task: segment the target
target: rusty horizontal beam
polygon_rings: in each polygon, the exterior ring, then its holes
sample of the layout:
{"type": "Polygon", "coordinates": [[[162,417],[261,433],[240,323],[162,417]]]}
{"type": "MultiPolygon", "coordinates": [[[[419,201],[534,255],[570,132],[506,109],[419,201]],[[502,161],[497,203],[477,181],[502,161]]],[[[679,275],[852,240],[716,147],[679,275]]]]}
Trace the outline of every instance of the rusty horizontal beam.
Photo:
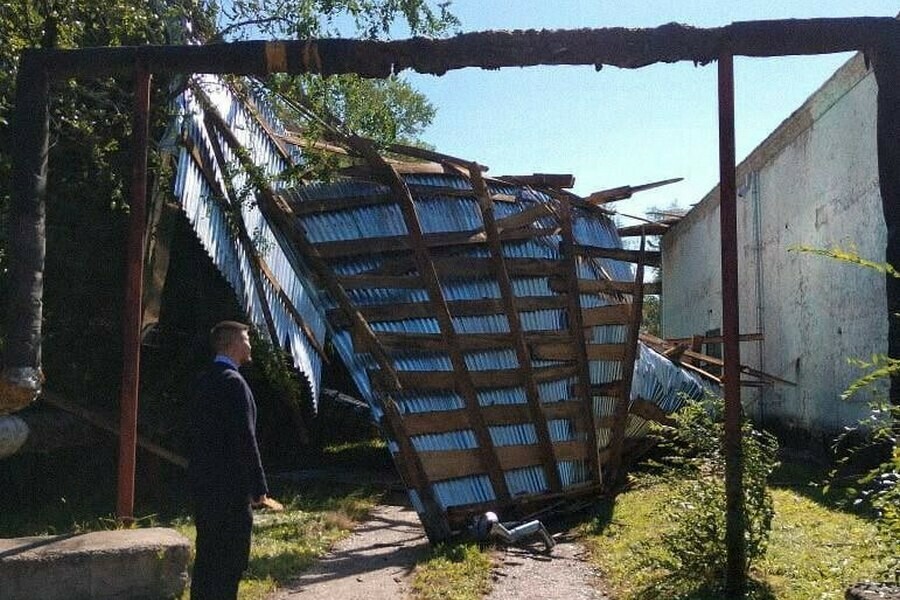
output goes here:
{"type": "Polygon", "coordinates": [[[448,71],[470,67],[489,69],[543,65],[586,65],[637,68],[661,62],[689,61],[704,64],[715,61],[723,50],[739,56],[774,56],[824,54],[884,47],[900,37],[900,24],[889,16],[736,22],[719,28],[697,28],[672,22],[655,28],[632,29],[623,27],[569,30],[491,31],[461,34],[447,39],[416,38],[393,41],[330,39],[283,41],[251,41],[193,46],[151,46],[78,49],[72,50],[53,49],[27,50],[52,77],[63,78],[78,75],[105,76],[128,73],[137,61],[145,62],[153,72],[241,74],[298,73],[314,72],[329,75],[354,72],[364,77],[384,78],[407,69],[420,73],[442,75],[448,71]]]}

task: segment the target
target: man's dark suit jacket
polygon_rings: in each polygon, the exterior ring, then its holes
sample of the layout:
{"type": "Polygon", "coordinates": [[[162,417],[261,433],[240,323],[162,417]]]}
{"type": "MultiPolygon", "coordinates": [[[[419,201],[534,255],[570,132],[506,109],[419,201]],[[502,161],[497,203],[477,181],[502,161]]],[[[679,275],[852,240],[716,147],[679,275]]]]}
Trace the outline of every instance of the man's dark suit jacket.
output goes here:
{"type": "Polygon", "coordinates": [[[231,366],[220,362],[215,362],[200,379],[190,413],[190,437],[188,479],[195,502],[208,506],[244,504],[268,492],[255,434],[256,406],[251,390],[241,374],[231,366]]]}

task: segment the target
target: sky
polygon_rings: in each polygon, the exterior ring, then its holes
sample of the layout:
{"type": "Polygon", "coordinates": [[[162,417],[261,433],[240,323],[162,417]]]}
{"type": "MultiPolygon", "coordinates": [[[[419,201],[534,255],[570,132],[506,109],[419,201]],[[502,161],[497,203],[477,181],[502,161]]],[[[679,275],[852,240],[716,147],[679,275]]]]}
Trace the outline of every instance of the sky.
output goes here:
{"type": "MultiPolygon", "coordinates": [[[[638,70],[566,66],[514,68],[491,71],[469,68],[437,76],[404,74],[437,108],[437,116],[422,138],[441,152],[476,161],[489,167],[488,175],[547,173],[575,174],[575,192],[582,195],[604,189],[678,177],[685,181],[640,194],[615,206],[622,213],[644,214],[648,210],[695,204],[718,183],[717,64],[700,67],[687,63],[653,65],[638,70]]],[[[900,10],[898,0],[618,0],[452,0],[451,11],[462,21],[462,32],[496,29],[548,29],[594,27],[653,27],[673,21],[700,27],[716,27],[743,20],[864,16],[896,16],[900,10]]],[[[829,78],[852,54],[839,54],[814,57],[758,58],[735,57],[735,121],[737,156],[739,162],[829,78]]]]}

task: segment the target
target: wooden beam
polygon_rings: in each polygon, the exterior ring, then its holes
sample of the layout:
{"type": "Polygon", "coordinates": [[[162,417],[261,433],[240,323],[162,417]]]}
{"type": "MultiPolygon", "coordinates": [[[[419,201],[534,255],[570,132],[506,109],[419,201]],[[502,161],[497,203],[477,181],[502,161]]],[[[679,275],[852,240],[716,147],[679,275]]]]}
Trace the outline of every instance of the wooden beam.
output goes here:
{"type": "MultiPolygon", "coordinates": [[[[469,429],[468,413],[465,409],[446,411],[436,411],[420,413],[408,413],[402,416],[407,433],[411,436],[432,433],[441,433],[469,429]]],[[[530,405],[525,404],[482,406],[481,411],[486,425],[490,426],[524,424],[533,424],[537,430],[537,425],[532,418],[530,405]]],[[[572,401],[553,402],[542,404],[542,416],[545,420],[560,419],[579,419],[581,408],[580,403],[572,401]]]]}
{"type": "Polygon", "coordinates": [[[493,267],[500,290],[510,331],[510,336],[516,352],[517,360],[525,382],[525,390],[530,419],[534,425],[537,436],[542,466],[551,492],[561,491],[562,486],[557,467],[558,458],[548,430],[547,419],[542,410],[538,389],[533,374],[533,368],[524,330],[521,323],[517,298],[513,289],[507,261],[504,256],[499,222],[495,220],[493,202],[479,168],[470,167],[469,176],[479,202],[484,228],[487,234],[493,267]]]}
{"type": "MultiPolygon", "coordinates": [[[[381,379],[386,390],[395,390],[400,388],[400,383],[392,361],[383,349],[379,347],[368,324],[353,304],[346,292],[336,280],[330,268],[307,238],[305,232],[289,206],[268,184],[257,177],[257,182],[259,186],[258,207],[269,223],[275,225],[304,257],[305,261],[323,287],[332,297],[353,325],[363,331],[368,331],[372,344],[371,354],[380,367],[381,379]]],[[[240,151],[241,145],[215,108],[201,91],[198,96],[205,113],[210,116],[226,143],[235,151],[241,162],[241,166],[249,173],[255,173],[256,166],[249,162],[240,151]]]]}
{"type": "Polygon", "coordinates": [[[663,186],[682,181],[684,178],[674,178],[665,180],[653,182],[636,186],[623,186],[592,193],[584,201],[596,205],[627,199],[631,197],[635,193],[663,186]]]}
{"type": "MultiPolygon", "coordinates": [[[[569,342],[537,342],[530,345],[532,356],[537,359],[548,360],[577,361],[581,351],[577,349],[578,343],[574,343],[571,337],[569,342]]],[[[585,344],[585,353],[588,360],[623,360],[625,353],[623,344],[585,344]]]]}
{"type": "Polygon", "coordinates": [[[536,173],[529,175],[505,175],[498,177],[498,179],[513,182],[519,185],[542,188],[566,189],[574,187],[575,179],[574,175],[570,174],[552,174],[536,173]]]}
{"type": "MultiPolygon", "coordinates": [[[[400,303],[358,306],[359,313],[368,321],[374,322],[433,317],[433,312],[429,303],[400,303]]],[[[449,301],[447,303],[452,316],[479,316],[503,314],[505,310],[501,299],[497,298],[449,301]]],[[[567,301],[566,296],[538,296],[534,297],[517,297],[517,308],[522,312],[565,308],[567,301]]],[[[326,312],[329,323],[339,328],[349,327],[350,323],[341,309],[333,309],[326,312]]]]}
{"type": "Polygon", "coordinates": [[[398,446],[400,460],[394,459],[395,464],[408,487],[416,491],[425,508],[425,513],[420,516],[427,534],[435,539],[444,539],[450,535],[450,528],[436,499],[424,465],[421,458],[412,445],[410,439],[411,434],[405,429],[405,424],[398,411],[396,404],[392,398],[388,396],[382,403],[389,430],[398,446]]]}
{"type": "MultiPolygon", "coordinates": [[[[579,279],[577,282],[578,292],[585,294],[621,294],[632,295],[635,290],[633,282],[627,281],[619,281],[584,279],[579,279]]],[[[567,289],[568,284],[565,277],[560,274],[550,279],[550,289],[561,294],[567,289]]],[[[646,294],[659,294],[661,291],[661,282],[649,282],[644,284],[646,294]]]]}
{"type": "Polygon", "coordinates": [[[511,230],[532,225],[535,221],[553,214],[549,205],[542,202],[535,202],[529,207],[525,208],[519,212],[500,219],[496,220],[495,225],[498,231],[511,230]]]}
{"type": "MultiPolygon", "coordinates": [[[[723,343],[723,336],[690,336],[692,337],[674,338],[666,338],[665,341],[670,343],[677,344],[681,343],[692,344],[691,350],[696,350],[693,346],[694,341],[697,340],[701,345],[706,344],[723,343]]],[[[763,333],[752,333],[750,334],[741,334],[738,338],[740,342],[760,341],[764,339],[763,333]]]]}
{"type": "MultiPolygon", "coordinates": [[[[622,457],[632,388],[634,365],[638,355],[638,344],[642,314],[644,281],[644,261],[638,260],[632,294],[632,316],[627,339],[623,347],[624,353],[622,360],[622,379],[614,411],[609,444],[610,454],[608,465],[609,477],[604,479],[609,489],[613,489],[622,478],[622,457]]],[[[645,251],[646,238],[642,236],[639,250],[641,254],[645,251]]]]}
{"type": "Polygon", "coordinates": [[[631,322],[632,315],[629,305],[622,303],[617,303],[606,306],[591,308],[582,308],[583,327],[589,327],[607,325],[627,324],[631,322]]]}
{"type": "MultiPolygon", "coordinates": [[[[491,438],[479,409],[476,387],[465,361],[464,353],[460,347],[452,320],[437,272],[431,260],[425,235],[422,230],[412,194],[401,175],[377,152],[372,142],[351,136],[347,141],[350,147],[364,157],[378,174],[381,181],[389,186],[400,207],[408,234],[408,243],[414,253],[417,270],[425,282],[431,304],[446,346],[456,380],[456,386],[464,400],[466,409],[469,413],[470,424],[478,443],[478,458],[481,469],[488,474],[496,497],[504,501],[511,496],[491,438]]],[[[423,459],[427,470],[429,464],[423,459]]]]}
{"type": "MultiPolygon", "coordinates": [[[[478,449],[456,450],[419,452],[425,471],[430,481],[438,481],[485,473],[482,466],[478,449]]],[[[542,465],[541,451],[539,445],[497,446],[495,450],[500,468],[504,471],[542,465]]],[[[587,458],[587,450],[582,442],[557,442],[554,446],[560,460],[579,460],[587,458]]]]}
{"type": "MultiPolygon", "coordinates": [[[[403,389],[424,391],[433,390],[445,391],[458,389],[459,377],[452,371],[398,371],[397,376],[403,389]]],[[[505,369],[501,370],[470,371],[469,376],[475,389],[492,389],[524,385],[524,378],[519,369],[505,369]]],[[[533,369],[533,377],[537,383],[567,379],[576,375],[576,367],[572,365],[562,365],[550,367],[537,367],[533,369]]],[[[374,379],[381,379],[380,371],[369,370],[370,377],[374,379]]]]}
{"type": "MultiPolygon", "coordinates": [[[[260,265],[260,258],[247,231],[246,226],[240,212],[240,203],[233,188],[231,180],[227,173],[223,174],[224,191],[214,177],[210,178],[214,171],[212,165],[207,165],[202,170],[207,177],[207,181],[214,193],[214,197],[221,200],[222,209],[226,214],[237,212],[239,217],[232,219],[236,226],[239,245],[247,255],[250,268],[251,281],[264,317],[270,342],[275,348],[281,348],[281,343],[274,322],[263,284],[260,265]]],[[[215,124],[207,111],[204,120],[204,124],[214,153],[219,165],[227,165],[218,137],[215,124]]],[[[197,152],[203,161],[210,158],[203,153],[197,152]]],[[[192,89],[194,95],[199,94],[195,85],[192,89]]]]}
{"type": "Polygon", "coordinates": [[[622,27],[572,30],[487,31],[462,34],[446,39],[415,38],[393,41],[334,39],[312,39],[289,41],[253,41],[190,46],[154,46],[94,48],[75,50],[25,50],[50,76],[62,78],[85,74],[98,77],[128,73],[137,60],[146,62],[155,73],[212,73],[246,75],[311,72],[324,74],[356,73],[364,77],[386,78],[407,69],[422,73],[442,75],[450,70],[472,67],[491,69],[540,65],[608,65],[633,69],[660,62],[688,61],[703,64],[714,61],[724,47],[737,56],[779,56],[834,53],[890,46],[900,35],[900,24],[890,17],[841,18],[736,22],[723,27],[704,29],[673,23],[654,28],[632,29],[622,27]]]}
{"type": "Polygon", "coordinates": [[[575,244],[573,228],[572,208],[566,198],[557,198],[558,204],[557,212],[562,232],[560,243],[560,253],[567,265],[565,293],[568,300],[567,312],[569,331],[572,338],[577,370],[575,398],[582,403],[582,417],[587,429],[586,443],[588,450],[586,457],[591,482],[602,482],[598,455],[598,445],[595,416],[593,408],[593,399],[590,393],[591,383],[587,345],[585,339],[578,276],[577,255],[572,251],[575,244]]]}
{"type": "MultiPolygon", "coordinates": [[[[630,250],[619,248],[604,248],[591,246],[577,245],[574,248],[574,252],[582,256],[594,258],[605,258],[627,262],[636,263],[640,260],[640,252],[635,250],[630,250]]],[[[661,253],[658,251],[645,251],[644,256],[646,266],[659,267],[661,263],[661,253]]]]}
{"type": "MultiPolygon", "coordinates": [[[[408,235],[388,236],[325,242],[321,242],[314,244],[322,258],[336,258],[368,254],[376,254],[412,250],[410,239],[408,235]]],[[[447,247],[475,245],[483,244],[487,242],[486,234],[480,230],[459,231],[427,234],[423,234],[423,243],[428,249],[447,247]]],[[[528,229],[518,229],[502,232],[501,237],[504,241],[522,239],[551,236],[558,234],[558,229],[552,228],[532,228],[528,229]]]]}
{"type": "Polygon", "coordinates": [[[636,225],[621,227],[617,230],[620,237],[635,237],[657,235],[663,235],[668,232],[670,225],[667,224],[654,222],[636,225]]]}

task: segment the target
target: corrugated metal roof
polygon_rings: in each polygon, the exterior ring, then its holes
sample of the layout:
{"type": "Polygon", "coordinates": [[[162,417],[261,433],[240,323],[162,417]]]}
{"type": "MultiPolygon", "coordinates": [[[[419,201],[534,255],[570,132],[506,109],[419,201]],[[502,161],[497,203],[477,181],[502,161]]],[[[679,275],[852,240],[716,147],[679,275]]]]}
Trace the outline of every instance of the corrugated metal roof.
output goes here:
{"type": "MultiPolygon", "coordinates": [[[[409,251],[367,252],[379,238],[394,238],[408,234],[403,212],[384,184],[350,179],[279,190],[296,209],[309,202],[324,203],[326,210],[297,211],[299,224],[312,244],[354,241],[361,253],[327,259],[334,275],[349,276],[376,271],[398,259],[409,260],[409,251]],[[372,200],[349,205],[340,201],[349,198],[372,200]]],[[[201,242],[257,326],[264,330],[262,302],[269,304],[281,346],[286,341],[296,366],[308,379],[317,398],[322,361],[269,284],[262,299],[256,294],[248,249],[238,243],[215,191],[185,148],[180,153],[176,193],[201,242]]],[[[241,217],[258,242],[255,248],[322,344],[326,333],[325,310],[337,308],[337,301],[311,284],[302,260],[267,223],[253,201],[241,204],[241,217]]],[[[423,235],[484,231],[479,201],[470,181],[457,174],[404,174],[423,235]]],[[[502,241],[503,259],[561,260],[561,233],[555,233],[554,199],[542,191],[489,179],[488,193],[506,197],[491,204],[495,220],[510,217],[541,203],[551,208],[547,215],[535,218],[530,226],[548,229],[543,236],[502,241]]],[[[641,398],[670,413],[682,403],[681,393],[698,398],[707,385],[640,343],[634,367],[631,401],[641,398]]],[[[258,166],[274,181],[287,165],[274,143],[237,96],[213,76],[195,77],[258,166]]],[[[378,422],[382,422],[386,400],[370,379],[370,372],[381,368],[371,354],[356,348],[348,325],[337,321],[330,325],[332,343],[378,422]]],[[[429,482],[430,491],[441,509],[497,500],[497,494],[487,473],[429,482]]],[[[390,395],[402,417],[465,409],[465,399],[456,391],[412,387],[390,395]]],[[[441,292],[446,302],[502,298],[497,277],[474,272],[439,276],[441,292]]],[[[182,131],[215,166],[216,184],[224,185],[225,167],[216,162],[200,103],[188,89],[178,101],[182,131]]],[[[576,245],[622,248],[614,222],[600,215],[573,207],[572,231],[576,245]]],[[[418,288],[347,288],[347,296],[356,308],[413,304],[431,305],[424,283],[418,288]]],[[[407,374],[453,371],[450,352],[391,347],[386,350],[394,370],[407,374]]],[[[478,438],[472,428],[414,435],[408,438],[416,452],[464,451],[478,448],[478,438]]],[[[463,351],[466,369],[471,372],[515,371],[521,368],[516,351],[512,348],[463,351]]],[[[503,478],[512,497],[548,492],[548,474],[541,465],[504,470],[503,478]]],[[[378,334],[440,334],[438,318],[417,316],[370,320],[371,330],[378,334]]],[[[508,334],[511,330],[507,314],[452,315],[452,327],[457,334],[508,334]]],[[[569,325],[566,307],[519,311],[521,326],[525,332],[568,332],[569,325]]],[[[579,279],[629,281],[635,277],[631,264],[604,258],[576,262],[579,279]]],[[[538,431],[534,423],[491,425],[486,429],[494,447],[538,445],[538,431]]],[[[479,408],[528,404],[526,389],[519,385],[500,384],[496,387],[476,390],[479,408]]],[[[549,276],[511,275],[513,299],[558,297],[549,276]]],[[[578,379],[567,373],[554,380],[536,382],[539,403],[548,404],[569,400],[578,379]]],[[[583,460],[557,460],[555,466],[562,485],[567,488],[591,481],[588,464],[583,460]]],[[[571,418],[557,418],[546,421],[546,430],[552,444],[587,440],[571,418]]],[[[599,385],[623,379],[621,360],[589,360],[590,384],[599,385]]],[[[589,344],[625,344],[629,333],[626,325],[601,325],[590,328],[589,344]]],[[[464,260],[488,259],[491,255],[486,246],[462,245],[440,254],[464,260]]],[[[620,296],[582,293],[577,300],[583,310],[623,302],[620,296]]],[[[595,395],[591,406],[597,418],[613,416],[616,397],[595,395]]],[[[649,422],[633,414],[626,421],[627,437],[644,435],[649,422]]],[[[256,103],[271,129],[282,129],[270,108],[258,98],[256,103]]],[[[234,189],[247,189],[248,176],[240,170],[229,172],[234,189]]],[[[596,428],[598,450],[610,445],[611,429],[596,428]]],[[[567,365],[564,361],[532,358],[532,369],[567,365]]],[[[422,516],[427,511],[417,490],[409,489],[412,504],[422,516]]],[[[219,135],[226,163],[238,158],[219,135]]],[[[395,456],[401,451],[396,439],[388,439],[388,447],[395,456]]]]}
{"type": "MultiPolygon", "coordinates": [[[[277,337],[272,343],[289,351],[296,367],[309,383],[314,404],[318,398],[322,361],[306,334],[294,319],[268,279],[261,278],[265,298],[260,298],[254,285],[249,252],[254,251],[265,261],[276,281],[312,332],[319,345],[324,344],[325,324],[321,303],[316,300],[316,292],[283,247],[281,241],[263,217],[252,198],[241,198],[241,217],[254,242],[253,250],[242,246],[228,220],[226,209],[218,198],[218,189],[225,189],[225,177],[230,176],[230,185],[236,190],[245,189],[248,183],[246,172],[231,168],[226,176],[225,167],[216,160],[211,135],[204,125],[204,110],[189,87],[175,101],[178,125],[183,134],[206,158],[214,173],[215,183],[207,181],[201,168],[192,159],[188,147],[182,147],[179,156],[174,192],[203,246],[226,281],[230,284],[252,323],[262,332],[267,330],[261,303],[266,303],[272,315],[277,337]]],[[[288,165],[278,152],[272,140],[251,114],[238,96],[213,75],[199,75],[192,78],[193,83],[201,87],[259,168],[274,181],[288,165]]],[[[227,163],[237,163],[237,157],[220,135],[218,141],[227,163]]],[[[256,104],[273,128],[279,127],[271,111],[261,99],[256,104]]]]}

